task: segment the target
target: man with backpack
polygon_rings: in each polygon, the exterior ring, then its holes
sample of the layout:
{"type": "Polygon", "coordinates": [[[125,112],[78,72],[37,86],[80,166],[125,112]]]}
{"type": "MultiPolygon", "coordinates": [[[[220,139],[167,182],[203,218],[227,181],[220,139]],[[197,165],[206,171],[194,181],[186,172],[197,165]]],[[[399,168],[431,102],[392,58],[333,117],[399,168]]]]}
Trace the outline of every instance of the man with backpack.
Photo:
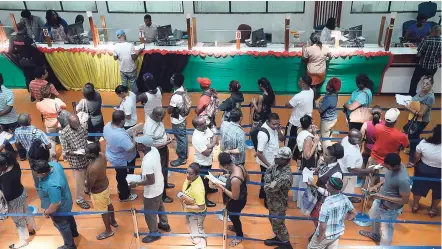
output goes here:
{"type": "Polygon", "coordinates": [[[180,73],[174,73],[171,78],[170,81],[173,86],[175,90],[171,98],[170,103],[168,107],[168,113],[171,114],[172,131],[174,132],[175,139],[177,143],[176,148],[176,152],[178,156],[178,159],[171,161],[170,165],[173,167],[177,167],[181,165],[185,165],[187,163],[188,153],[188,138],[186,132],[186,119],[189,114],[191,105],[191,100],[189,95],[187,91],[184,86],[184,76],[180,73]]]}
{"type": "MultiPolygon", "coordinates": [[[[51,144],[48,138],[44,132],[31,124],[31,115],[27,113],[23,113],[18,116],[18,123],[20,126],[15,131],[16,145],[22,147],[26,150],[26,155],[20,155],[20,160],[25,160],[27,155],[29,156],[32,147],[37,147],[43,145],[47,151],[51,148],[51,144]]],[[[37,158],[42,159],[48,160],[47,156],[46,158],[37,158]]],[[[36,157],[32,159],[37,159],[36,157]]]]}
{"type": "MultiPolygon", "coordinates": [[[[279,142],[284,140],[284,135],[281,130],[281,125],[279,115],[276,113],[271,113],[267,121],[262,125],[257,134],[257,138],[256,161],[260,166],[261,171],[262,175],[261,179],[261,183],[264,183],[264,174],[268,168],[272,167],[275,163],[275,156],[279,148],[279,142]]],[[[264,199],[264,204],[267,205],[267,200],[263,185],[261,187],[259,194],[259,198],[264,199]]]]}
{"type": "Polygon", "coordinates": [[[216,115],[219,109],[219,101],[216,89],[210,88],[211,82],[209,78],[198,78],[197,80],[202,90],[203,91],[196,109],[196,115],[203,117],[206,121],[207,126],[216,134],[216,123],[215,121],[216,115]]]}

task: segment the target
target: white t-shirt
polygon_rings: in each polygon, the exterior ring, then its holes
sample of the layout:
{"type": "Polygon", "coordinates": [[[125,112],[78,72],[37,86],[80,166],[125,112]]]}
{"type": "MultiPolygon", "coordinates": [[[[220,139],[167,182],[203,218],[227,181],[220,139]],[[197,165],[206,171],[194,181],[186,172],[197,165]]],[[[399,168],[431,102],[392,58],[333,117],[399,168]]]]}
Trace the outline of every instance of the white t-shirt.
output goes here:
{"type": "Polygon", "coordinates": [[[135,71],[136,69],[136,65],[134,61],[131,56],[132,54],[136,54],[135,48],[133,44],[128,42],[124,42],[122,43],[117,43],[115,46],[114,52],[118,57],[118,58],[120,65],[120,72],[126,72],[126,73],[135,71]]]}
{"type": "Polygon", "coordinates": [[[299,152],[303,152],[303,147],[304,143],[308,136],[309,137],[314,137],[314,135],[308,131],[306,130],[302,130],[297,136],[296,140],[299,152]]]}
{"type": "Polygon", "coordinates": [[[158,151],[155,147],[151,147],[151,151],[144,155],[141,166],[142,170],[142,174],[143,176],[147,175],[154,174],[155,179],[155,183],[152,185],[148,185],[144,186],[144,198],[153,198],[158,196],[163,193],[164,185],[164,181],[162,173],[161,162],[160,155],[158,151]]]}
{"type": "Polygon", "coordinates": [[[129,96],[126,96],[122,101],[119,108],[120,110],[124,111],[125,115],[131,115],[131,119],[126,119],[125,122],[125,126],[132,126],[136,125],[137,121],[136,102],[136,96],[133,92],[129,91],[129,96]]]}
{"type": "MultiPolygon", "coordinates": [[[[171,98],[170,103],[169,105],[173,107],[182,107],[183,103],[183,98],[184,96],[176,94],[173,94],[171,98]]],[[[180,124],[186,120],[186,119],[187,118],[180,115],[178,119],[171,117],[171,123],[174,124],[180,124]]],[[[174,91],[174,93],[177,92],[184,92],[185,90],[183,86],[181,86],[181,87],[174,91]]]]}
{"type": "MultiPolygon", "coordinates": [[[[263,131],[259,131],[257,135],[257,139],[258,143],[257,147],[257,151],[262,151],[264,156],[268,162],[272,165],[274,165],[274,163],[275,157],[279,148],[279,144],[278,133],[277,131],[270,128],[267,124],[268,123],[264,123],[261,127],[261,128],[265,128],[269,132],[269,136],[265,133],[263,131]]],[[[267,167],[257,156],[256,158],[256,162],[260,165],[267,167]]]]}
{"type": "Polygon", "coordinates": [[[362,168],[363,163],[363,159],[361,153],[359,145],[354,145],[349,143],[349,140],[348,135],[341,140],[341,145],[343,146],[344,150],[344,157],[340,159],[337,160],[340,166],[343,173],[349,173],[348,168],[354,169],[357,168],[362,168]]]}
{"type": "Polygon", "coordinates": [[[152,137],[154,146],[163,145],[167,142],[167,136],[163,122],[157,122],[153,120],[150,116],[148,116],[144,125],[143,129],[143,133],[152,137]]]}
{"type": "Polygon", "coordinates": [[[157,92],[156,94],[152,94],[148,92],[145,92],[145,93],[147,97],[147,102],[144,104],[145,120],[147,120],[147,117],[150,116],[154,108],[163,106],[162,105],[162,96],[160,88],[157,88],[157,92]]]}
{"type": "Polygon", "coordinates": [[[307,115],[312,116],[313,106],[314,91],[311,89],[303,91],[302,91],[295,95],[289,102],[292,107],[291,118],[290,116],[289,122],[293,125],[297,127],[301,127],[300,120],[303,116],[307,114],[307,115]]]}
{"type": "Polygon", "coordinates": [[[202,166],[208,166],[212,165],[213,159],[213,152],[207,157],[202,154],[202,152],[206,150],[208,145],[210,144],[210,141],[214,134],[211,130],[207,128],[204,132],[195,129],[193,133],[192,140],[192,144],[194,148],[195,153],[194,157],[194,161],[202,166]]]}
{"type": "Polygon", "coordinates": [[[432,144],[427,142],[423,139],[418,145],[416,148],[416,152],[420,153],[422,154],[421,161],[430,167],[441,168],[441,144],[437,145],[432,144]]]}

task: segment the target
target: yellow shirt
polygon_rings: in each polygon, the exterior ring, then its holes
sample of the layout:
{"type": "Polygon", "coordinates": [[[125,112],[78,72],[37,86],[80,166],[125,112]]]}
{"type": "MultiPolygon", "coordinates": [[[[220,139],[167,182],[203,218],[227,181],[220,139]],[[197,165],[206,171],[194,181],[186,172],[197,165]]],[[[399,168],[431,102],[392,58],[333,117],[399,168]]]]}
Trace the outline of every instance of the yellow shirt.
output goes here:
{"type": "MultiPolygon", "coordinates": [[[[195,200],[195,205],[201,206],[202,205],[206,206],[205,205],[205,191],[203,182],[201,178],[202,177],[199,177],[190,184],[188,180],[186,179],[183,185],[182,190],[183,193],[195,200]]],[[[206,211],[206,207],[205,206],[204,210],[188,210],[186,209],[183,211],[188,212],[193,212],[198,213],[206,211]]]]}

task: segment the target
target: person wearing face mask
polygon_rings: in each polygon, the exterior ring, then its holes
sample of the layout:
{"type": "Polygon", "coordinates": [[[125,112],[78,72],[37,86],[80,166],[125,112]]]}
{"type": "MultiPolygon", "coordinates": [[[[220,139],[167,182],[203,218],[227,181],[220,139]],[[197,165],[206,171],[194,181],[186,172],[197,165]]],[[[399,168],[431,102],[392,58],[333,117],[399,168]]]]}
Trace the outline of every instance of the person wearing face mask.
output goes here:
{"type": "Polygon", "coordinates": [[[195,236],[197,234],[203,235],[205,234],[204,229],[204,225],[205,215],[201,213],[206,212],[206,204],[205,185],[200,175],[200,166],[196,163],[191,163],[188,167],[186,173],[186,179],[183,183],[182,192],[186,197],[180,198],[181,202],[184,212],[189,213],[185,216],[186,218],[186,225],[189,231],[189,233],[195,235],[190,237],[192,242],[196,247],[196,248],[205,249],[207,245],[206,237],[202,236],[203,237],[195,236]]]}
{"type": "Polygon", "coordinates": [[[103,222],[105,226],[105,231],[96,236],[96,240],[102,240],[113,236],[114,234],[111,227],[117,228],[118,224],[115,219],[114,208],[111,202],[110,196],[109,181],[106,172],[107,162],[104,154],[100,150],[100,143],[92,143],[86,145],[85,152],[86,157],[89,163],[86,174],[86,188],[91,193],[91,197],[94,208],[94,211],[106,213],[101,214],[103,222]]]}
{"type": "Polygon", "coordinates": [[[152,19],[150,15],[148,14],[147,13],[144,17],[144,23],[140,25],[139,30],[143,32],[144,39],[146,43],[151,43],[155,41],[157,36],[157,29],[158,25],[152,22],[152,19]]]}
{"type": "MultiPolygon", "coordinates": [[[[217,144],[217,140],[214,133],[208,128],[205,117],[198,116],[193,119],[192,123],[195,129],[192,136],[192,144],[194,148],[195,152],[194,159],[196,164],[197,162],[203,170],[209,170],[212,168],[213,158],[213,152],[214,148],[217,144]]],[[[206,201],[205,202],[208,207],[214,207],[217,205],[215,203],[207,199],[207,194],[216,192],[209,187],[209,180],[206,178],[204,178],[205,194],[206,201]]],[[[209,172],[202,172],[202,174],[207,175],[209,172]]]]}
{"type": "MultiPolygon", "coordinates": [[[[246,205],[247,201],[247,183],[249,180],[249,176],[246,169],[243,166],[234,164],[231,156],[227,153],[223,152],[219,154],[218,158],[221,168],[225,170],[230,173],[226,182],[226,186],[218,184],[215,186],[223,192],[223,200],[226,205],[226,209],[230,212],[240,213],[246,205]]],[[[229,215],[229,219],[231,220],[233,225],[228,227],[228,230],[235,232],[237,237],[243,237],[242,225],[240,219],[239,215],[229,215]]],[[[239,238],[234,238],[229,244],[230,247],[233,247],[239,244],[243,240],[239,238]]]]}
{"type": "Polygon", "coordinates": [[[87,129],[87,122],[82,124],[76,114],[70,114],[67,119],[68,125],[64,129],[60,131],[60,140],[62,148],[62,153],[64,158],[69,164],[72,169],[73,175],[75,180],[76,198],[76,204],[83,209],[89,209],[90,205],[84,200],[85,190],[85,184],[86,170],[88,165],[88,161],[84,155],[84,151],[86,147],[88,134],[87,129]]]}
{"type": "Polygon", "coordinates": [[[38,178],[38,182],[36,188],[40,199],[44,217],[51,218],[54,225],[60,233],[65,245],[58,248],[69,249],[75,249],[77,248],[74,241],[74,237],[78,237],[77,225],[73,215],[65,216],[51,215],[51,214],[71,212],[73,203],[70,188],[62,165],[56,162],[49,162],[45,160],[31,160],[30,164],[31,169],[38,178]]]}

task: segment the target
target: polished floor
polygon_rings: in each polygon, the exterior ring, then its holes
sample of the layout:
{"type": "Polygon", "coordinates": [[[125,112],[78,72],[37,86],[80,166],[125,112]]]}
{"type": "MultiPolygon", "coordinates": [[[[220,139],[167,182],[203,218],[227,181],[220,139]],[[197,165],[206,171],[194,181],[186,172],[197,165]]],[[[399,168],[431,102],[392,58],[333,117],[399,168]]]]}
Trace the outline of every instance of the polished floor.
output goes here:
{"type": "MultiPolygon", "coordinates": [[[[99,215],[84,215],[75,217],[81,236],[75,240],[79,249],[133,249],[137,247],[133,232],[133,221],[130,213],[117,213],[116,218],[119,224],[113,237],[103,241],[96,241],[95,236],[103,231],[104,227],[99,215]]],[[[393,245],[400,246],[441,246],[441,227],[437,225],[424,225],[396,224],[393,245]]],[[[33,249],[41,248],[54,249],[62,244],[62,239],[50,220],[42,217],[36,217],[37,233],[26,248],[33,249]]],[[[299,249],[305,249],[308,243],[307,239],[314,229],[312,221],[286,220],[293,247],[299,249]]],[[[242,217],[244,235],[249,238],[264,239],[273,237],[271,227],[267,218],[242,217]]],[[[35,107],[35,103],[30,102],[28,93],[23,90],[14,90],[15,96],[15,108],[19,113],[28,112],[32,114],[34,126],[42,127],[40,116],[35,107]]],[[[358,234],[360,227],[347,220],[345,234],[341,237],[340,246],[375,246],[376,244],[358,234]]],[[[110,180],[113,205],[116,210],[126,210],[131,208],[142,209],[142,188],[132,190],[140,196],[136,201],[122,204],[118,200],[114,170],[110,169],[107,173],[110,180]]],[[[190,241],[185,237],[165,237],[152,244],[141,244],[145,248],[172,249],[192,248],[190,241]]],[[[405,206],[403,214],[398,218],[406,220],[440,221],[440,215],[431,219],[427,214],[431,198],[422,198],[421,209],[418,214],[412,214],[409,206],[405,206]]],[[[242,213],[268,214],[263,205],[263,201],[258,198],[258,186],[249,185],[248,203],[242,213]]],[[[12,220],[8,219],[4,222],[0,222],[0,248],[6,248],[17,240],[18,236],[12,220]]],[[[22,162],[23,173],[22,182],[28,190],[28,204],[39,206],[40,202],[33,184],[29,168],[28,162],[22,162]]],[[[184,175],[174,172],[169,179],[171,183],[176,184],[176,188],[167,191],[168,195],[175,198],[174,202],[166,205],[167,211],[182,211],[181,206],[175,197],[184,180],[184,175]]],[[[222,234],[222,222],[216,216],[212,215],[206,217],[205,228],[207,234],[222,234]]],[[[171,233],[182,234],[188,233],[184,223],[184,216],[169,215],[169,222],[172,229],[171,233]]],[[[382,107],[397,107],[393,96],[375,96],[373,103],[382,107]]],[[[69,91],[61,93],[61,97],[72,111],[71,102],[80,100],[82,93],[69,91]]],[[[247,150],[246,169],[256,171],[260,169],[255,162],[254,150],[247,150]]],[[[253,249],[268,248],[262,242],[244,241],[235,248],[253,249]]],[[[113,92],[102,92],[103,104],[116,105],[120,102],[113,92]]],[[[217,202],[217,207],[208,210],[217,211],[223,208],[221,193],[209,194],[210,199],[217,202]]],[[[291,110],[283,109],[274,109],[280,116],[284,127],[289,117],[291,110]]],[[[208,238],[208,248],[222,248],[222,238],[208,238]]],[[[440,123],[440,111],[433,111],[430,125],[426,129],[430,130],[435,124],[440,123]]],[[[303,216],[294,203],[290,201],[287,215],[303,216]]],[[[344,116],[340,112],[338,123],[334,129],[342,131],[347,130],[344,116]]],[[[147,226],[141,214],[137,218],[141,232],[147,232],[147,226]]],[[[276,106],[282,106],[292,96],[277,96],[276,106]]],[[[243,108],[244,114],[243,125],[250,123],[249,112],[248,108],[243,108]]],[[[110,121],[112,108],[103,108],[105,121],[110,121]]],[[[74,186],[73,177],[70,171],[65,170],[70,186],[74,186]]],[[[406,114],[402,113],[397,126],[401,127],[405,124],[406,114]]],[[[170,147],[170,160],[176,159],[174,143],[170,147]]],[[[143,109],[138,109],[139,122],[144,122],[143,109]]],[[[163,104],[167,105],[171,95],[166,93],[163,99],[163,104]]],[[[198,94],[192,94],[193,105],[197,104],[198,94]]],[[[170,120],[167,116],[164,121],[167,128],[170,128],[170,120]]],[[[343,95],[339,100],[341,106],[348,97],[343,95]]],[[[192,161],[193,155],[193,149],[190,144],[190,156],[188,162],[192,161]]],[[[246,95],[247,104],[256,95],[246,95]]],[[[315,124],[319,122],[318,114],[315,110],[314,117],[315,124]]],[[[253,175],[251,181],[259,181],[259,176],[253,175]]],[[[438,96],[435,107],[440,107],[440,98],[438,96]]],[[[74,204],[74,211],[83,211],[74,204]]],[[[356,209],[360,212],[361,206],[356,204],[356,209]]],[[[189,118],[187,128],[192,128],[189,118]]],[[[295,170],[295,162],[292,162],[292,169],[295,170]]],[[[218,163],[214,162],[214,168],[218,168],[218,163]]],[[[62,161],[63,167],[70,167],[62,161]]],[[[58,148],[58,154],[61,155],[61,148],[58,148]]],[[[227,98],[224,93],[220,98],[227,98]]],[[[413,175],[412,169],[408,172],[413,175]]],[[[402,155],[405,163],[406,157],[402,155]]]]}

